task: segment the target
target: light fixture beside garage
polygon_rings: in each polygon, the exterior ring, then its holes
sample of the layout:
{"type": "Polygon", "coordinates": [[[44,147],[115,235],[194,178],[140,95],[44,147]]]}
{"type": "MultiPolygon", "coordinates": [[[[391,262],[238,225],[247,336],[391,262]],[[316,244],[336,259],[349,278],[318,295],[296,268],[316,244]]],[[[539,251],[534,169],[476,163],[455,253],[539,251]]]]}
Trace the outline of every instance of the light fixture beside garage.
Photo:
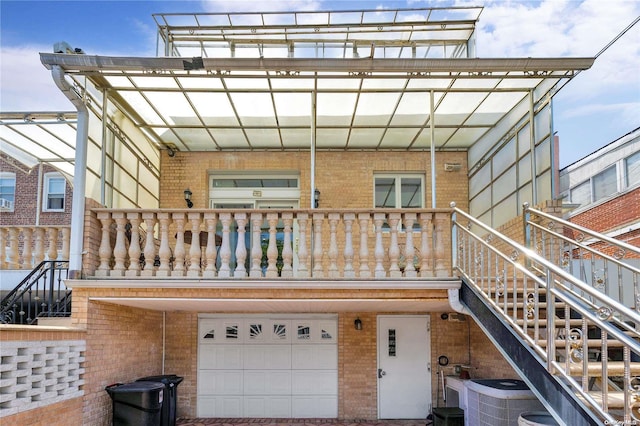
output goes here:
{"type": "Polygon", "coordinates": [[[357,330],[362,330],[362,322],[358,316],[354,321],[354,328],[357,330]]]}
{"type": "Polygon", "coordinates": [[[189,188],[188,188],[184,190],[184,198],[186,202],[188,208],[192,208],[193,207],[193,203],[191,200],[192,193],[189,188]]]}

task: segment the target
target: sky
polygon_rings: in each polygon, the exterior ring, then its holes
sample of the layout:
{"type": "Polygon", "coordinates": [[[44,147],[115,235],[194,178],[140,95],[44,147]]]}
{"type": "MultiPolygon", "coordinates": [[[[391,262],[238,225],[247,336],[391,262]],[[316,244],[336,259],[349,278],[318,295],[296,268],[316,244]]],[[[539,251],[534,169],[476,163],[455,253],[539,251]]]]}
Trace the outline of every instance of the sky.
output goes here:
{"type": "Polygon", "coordinates": [[[640,21],[640,0],[404,0],[400,1],[250,0],[179,1],[87,0],[63,1],[0,0],[0,112],[73,111],[73,107],[55,85],[50,73],[40,62],[38,52],[52,52],[54,43],[64,41],[88,54],[120,56],[156,56],[156,25],[151,14],[164,13],[381,9],[462,6],[484,6],[477,29],[477,56],[484,58],[549,57],[595,57],[601,52],[592,68],[579,74],[554,96],[554,130],[560,138],[560,168],[565,167],[632,131],[640,126],[640,21]],[[603,52],[601,51],[634,22],[632,27],[603,52]]]}

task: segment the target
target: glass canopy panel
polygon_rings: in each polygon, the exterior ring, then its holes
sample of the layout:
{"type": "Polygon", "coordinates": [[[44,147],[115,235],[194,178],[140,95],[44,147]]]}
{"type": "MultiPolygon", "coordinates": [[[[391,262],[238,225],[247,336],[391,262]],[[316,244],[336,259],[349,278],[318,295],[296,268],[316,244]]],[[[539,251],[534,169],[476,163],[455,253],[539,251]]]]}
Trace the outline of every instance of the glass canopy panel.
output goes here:
{"type": "Polygon", "coordinates": [[[246,129],[245,131],[249,139],[250,145],[254,148],[277,148],[281,147],[280,137],[278,131],[275,129],[246,129]]]}
{"type": "Polygon", "coordinates": [[[384,149],[405,149],[409,147],[411,143],[418,133],[419,129],[413,128],[391,128],[386,131],[379,147],[379,148],[384,149]]]}
{"type": "Polygon", "coordinates": [[[382,125],[388,123],[399,99],[399,93],[362,93],[359,98],[354,121],[354,125],[382,125]]]}
{"type": "Polygon", "coordinates": [[[486,95],[485,93],[457,93],[449,93],[445,95],[435,112],[435,125],[461,125],[468,117],[486,95]]]}
{"type": "Polygon", "coordinates": [[[303,125],[310,126],[311,108],[311,95],[307,93],[275,93],[273,96],[277,114],[278,116],[278,122],[281,126],[298,125],[303,125]]]}
{"type": "Polygon", "coordinates": [[[358,78],[321,78],[327,73],[318,73],[320,77],[317,82],[317,86],[319,91],[324,91],[333,89],[342,90],[355,90],[359,89],[361,85],[362,79],[358,78]]]}
{"type": "Polygon", "coordinates": [[[374,128],[358,128],[352,130],[350,136],[348,144],[349,148],[373,148],[377,147],[383,135],[384,129],[374,128]]]}
{"type": "Polygon", "coordinates": [[[193,89],[197,89],[201,90],[203,89],[220,90],[224,88],[224,87],[220,78],[212,76],[207,77],[178,77],[177,80],[182,87],[186,90],[193,89]]]}
{"type": "MultiPolygon", "coordinates": [[[[431,78],[413,78],[409,80],[407,87],[408,90],[424,89],[423,90],[427,91],[431,90],[444,89],[448,88],[452,82],[452,79],[431,78]]],[[[436,92],[436,97],[442,96],[441,92],[436,92]]]]}
{"type": "Polygon", "coordinates": [[[494,92],[489,94],[487,98],[483,101],[473,115],[469,119],[466,124],[473,125],[494,125],[500,119],[521,100],[528,94],[520,92],[494,92]]]}
{"type": "MultiPolygon", "coordinates": [[[[0,126],[0,140],[5,141],[11,141],[12,144],[25,152],[39,159],[49,159],[58,158],[61,157],[53,152],[54,147],[45,148],[35,143],[31,140],[21,134],[25,131],[21,128],[19,133],[4,126],[0,126]]],[[[74,155],[70,156],[74,158],[74,155]]]]}
{"type": "Polygon", "coordinates": [[[349,134],[349,129],[339,129],[327,128],[325,129],[316,129],[316,144],[317,148],[324,148],[322,149],[331,148],[345,148],[349,134]]]}
{"type": "Polygon", "coordinates": [[[302,89],[311,91],[314,87],[314,80],[310,78],[284,78],[278,77],[274,78],[271,74],[271,85],[272,89],[277,90],[284,90],[289,91],[302,89]]]}
{"type": "Polygon", "coordinates": [[[231,90],[235,89],[244,90],[252,90],[256,89],[268,91],[269,89],[269,80],[263,77],[267,75],[263,73],[259,78],[238,78],[228,77],[224,78],[224,82],[227,88],[231,90]]]}
{"type": "Polygon", "coordinates": [[[532,89],[538,86],[538,84],[543,80],[536,78],[506,78],[501,80],[497,86],[498,89],[532,89]]]}
{"type": "Polygon", "coordinates": [[[146,100],[142,97],[140,93],[136,92],[121,91],[120,94],[136,113],[139,114],[146,123],[152,125],[163,125],[165,124],[158,114],[154,111],[146,100]]]}
{"type": "Polygon", "coordinates": [[[144,92],[144,94],[157,109],[168,124],[189,125],[197,125],[201,124],[194,111],[182,92],[144,92]]]}
{"type": "Polygon", "coordinates": [[[489,127],[485,127],[481,128],[462,128],[453,134],[451,138],[448,142],[446,146],[448,148],[465,148],[472,144],[477,140],[491,128],[489,127]]]}
{"type": "Polygon", "coordinates": [[[306,148],[310,147],[311,141],[311,134],[310,129],[281,129],[280,132],[282,139],[284,148],[306,148]]]}
{"type": "MultiPolygon", "coordinates": [[[[436,128],[434,132],[435,136],[435,147],[438,148],[442,147],[443,144],[449,140],[455,129],[451,128],[436,128]]],[[[430,130],[428,125],[420,134],[416,142],[413,146],[415,148],[421,148],[425,149],[430,148],[430,130]]]]}
{"type": "Polygon", "coordinates": [[[387,89],[403,89],[407,83],[407,79],[395,78],[381,78],[379,79],[364,79],[362,83],[362,89],[366,91],[366,90],[387,89]]]}
{"type": "Polygon", "coordinates": [[[402,96],[391,122],[391,125],[422,125],[429,118],[430,104],[429,93],[411,92],[405,92],[402,96]]]}
{"type": "Polygon", "coordinates": [[[210,126],[239,126],[239,124],[228,97],[225,93],[219,93],[215,92],[203,93],[188,93],[188,96],[205,125],[210,126]]]}
{"type": "MultiPolygon", "coordinates": [[[[208,133],[205,129],[195,128],[181,128],[173,130],[188,148],[191,151],[201,151],[212,150],[216,148],[216,146],[208,133]]],[[[179,143],[176,139],[162,138],[166,140],[170,140],[175,144],[179,143]]],[[[170,136],[172,133],[167,132],[170,136]]]]}
{"type": "Polygon", "coordinates": [[[177,89],[179,88],[174,78],[169,78],[165,76],[159,77],[151,77],[147,76],[141,77],[134,77],[130,78],[138,88],[147,89],[152,89],[156,88],[161,89],[177,89]]]}
{"type": "Polygon", "coordinates": [[[240,149],[249,148],[246,138],[242,130],[238,129],[216,129],[212,131],[213,137],[220,148],[225,149],[225,148],[230,149],[236,148],[240,149]]]}
{"type": "Polygon", "coordinates": [[[65,142],[66,145],[72,147],[72,149],[75,149],[76,141],[76,129],[75,124],[73,125],[47,124],[43,124],[42,127],[45,131],[50,133],[59,139],[65,142]]]}
{"type": "Polygon", "coordinates": [[[273,127],[277,125],[274,114],[272,99],[269,94],[261,93],[230,93],[231,100],[241,120],[243,125],[252,126],[271,126],[273,127]]]}
{"type": "Polygon", "coordinates": [[[357,97],[356,93],[317,93],[317,126],[330,126],[334,125],[343,126],[347,126],[351,124],[352,118],[355,108],[357,97]]]}
{"type": "Polygon", "coordinates": [[[131,88],[134,86],[133,85],[130,79],[126,77],[122,76],[106,76],[105,79],[107,80],[111,87],[116,88],[131,88]]]}
{"type": "MultiPolygon", "coordinates": [[[[34,125],[22,125],[17,130],[25,136],[35,142],[30,143],[41,146],[49,152],[48,158],[55,158],[59,157],[64,158],[71,159],[75,158],[75,137],[72,139],[74,143],[70,146],[65,139],[60,139],[52,135],[42,128],[42,127],[34,125]]],[[[33,153],[30,149],[28,152],[33,153]]],[[[22,145],[21,149],[25,149],[22,145]]]]}

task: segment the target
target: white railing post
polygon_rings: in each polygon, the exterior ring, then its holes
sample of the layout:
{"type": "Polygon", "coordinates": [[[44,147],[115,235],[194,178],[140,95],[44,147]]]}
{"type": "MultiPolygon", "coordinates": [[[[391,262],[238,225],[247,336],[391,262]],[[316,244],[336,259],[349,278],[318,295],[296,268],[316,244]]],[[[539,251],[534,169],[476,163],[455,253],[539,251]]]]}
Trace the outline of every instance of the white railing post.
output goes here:
{"type": "Polygon", "coordinates": [[[150,212],[142,212],[142,218],[145,223],[145,232],[146,230],[144,253],[144,264],[141,273],[142,276],[153,276],[155,273],[155,266],[154,266],[156,254],[156,250],[154,234],[154,229],[156,221],[155,218],[155,214],[150,212]]]}
{"type": "Polygon", "coordinates": [[[231,213],[225,213],[220,213],[219,218],[222,225],[222,242],[220,251],[221,264],[218,273],[218,277],[224,278],[228,278],[231,276],[230,263],[231,259],[230,236],[230,226],[232,221],[231,217],[231,213]]]}
{"type": "Polygon", "coordinates": [[[19,252],[18,245],[19,241],[18,234],[18,229],[11,227],[8,232],[9,238],[8,265],[9,269],[19,269],[19,252]]]}
{"type": "Polygon", "coordinates": [[[41,227],[37,227],[35,230],[35,240],[34,259],[35,265],[39,265],[44,260],[45,256],[45,249],[44,251],[45,243],[45,229],[41,227]]]}
{"type": "Polygon", "coordinates": [[[313,220],[314,242],[314,247],[312,255],[313,257],[313,278],[320,278],[324,277],[323,266],[322,232],[322,223],[324,219],[324,213],[313,213],[313,220]]]}
{"type": "Polygon", "coordinates": [[[359,213],[358,216],[360,232],[359,266],[359,278],[367,278],[371,277],[371,272],[369,267],[369,263],[368,234],[368,230],[370,218],[370,213],[359,213]]]}
{"type": "Polygon", "coordinates": [[[384,255],[384,249],[382,239],[382,230],[386,215],[385,213],[374,213],[375,235],[375,247],[374,254],[376,262],[374,274],[375,278],[382,278],[386,277],[386,272],[383,265],[384,255]]]}
{"type": "Polygon", "coordinates": [[[251,249],[251,264],[249,276],[253,278],[258,278],[262,277],[262,273],[261,264],[262,260],[261,231],[263,217],[262,213],[251,213],[251,240],[252,244],[251,249]]]}
{"type": "Polygon", "coordinates": [[[217,252],[216,245],[216,237],[217,217],[216,213],[207,212],[203,214],[206,225],[207,233],[207,244],[205,252],[206,260],[206,266],[202,276],[205,278],[214,278],[217,272],[216,265],[217,252]]]}
{"type": "Polygon", "coordinates": [[[7,231],[5,228],[0,228],[0,269],[4,270],[7,269],[7,258],[6,245],[7,239],[6,235],[7,231]]]}
{"type": "Polygon", "coordinates": [[[128,256],[129,254],[129,267],[125,274],[127,276],[140,276],[140,257],[141,253],[140,240],[140,214],[135,212],[130,212],[126,214],[131,227],[130,232],[130,238],[128,256]]]}
{"type": "Polygon", "coordinates": [[[96,276],[105,277],[110,275],[110,262],[112,253],[110,243],[110,231],[112,220],[109,212],[98,212],[97,217],[102,224],[101,243],[98,251],[100,263],[96,272],[96,276]]]}
{"type": "Polygon", "coordinates": [[[64,260],[69,260],[70,250],[70,235],[71,231],[70,227],[66,226],[62,228],[62,237],[63,235],[62,244],[62,250],[61,259],[64,260]]]}
{"type": "Polygon", "coordinates": [[[335,278],[339,277],[339,273],[337,265],[338,252],[337,235],[337,227],[340,217],[340,213],[328,213],[328,219],[330,230],[330,240],[328,253],[329,261],[328,276],[331,278],[335,278]]]}
{"type": "Polygon", "coordinates": [[[447,219],[446,213],[437,213],[435,216],[435,269],[436,277],[445,277],[449,275],[445,263],[445,258],[446,252],[444,244],[444,238],[445,226],[447,219]]]}
{"type": "Polygon", "coordinates": [[[49,244],[47,254],[48,260],[53,261],[57,260],[58,256],[58,250],[57,246],[58,240],[58,232],[59,232],[57,227],[48,227],[48,242],[49,244]]]}
{"type": "Polygon", "coordinates": [[[169,213],[161,212],[157,216],[160,226],[160,245],[158,253],[160,260],[160,264],[156,272],[156,276],[163,277],[169,276],[171,271],[170,260],[172,254],[169,243],[169,213]]]}
{"type": "Polygon", "coordinates": [[[173,271],[171,272],[171,276],[184,276],[186,271],[185,266],[186,252],[184,239],[185,223],[185,213],[174,213],[171,215],[176,227],[176,243],[174,249],[174,258],[173,271]]]}
{"type": "Polygon", "coordinates": [[[299,227],[299,238],[297,242],[297,246],[298,264],[297,274],[300,278],[304,278],[309,277],[308,263],[309,255],[307,244],[307,239],[306,235],[309,215],[306,213],[297,213],[297,219],[299,227]]]}
{"type": "Polygon", "coordinates": [[[23,247],[24,247],[22,256],[23,262],[22,267],[26,269],[32,269],[34,265],[33,266],[32,251],[32,239],[33,229],[30,227],[26,227],[22,229],[23,241],[23,247]]]}
{"type": "Polygon", "coordinates": [[[390,213],[388,221],[389,222],[391,238],[389,250],[389,258],[390,262],[389,271],[389,276],[393,278],[397,278],[402,276],[402,272],[400,270],[398,262],[399,261],[400,253],[398,242],[398,227],[401,217],[400,213],[390,213]]]}
{"type": "Polygon", "coordinates": [[[293,213],[289,212],[282,212],[282,218],[284,226],[284,236],[282,254],[283,261],[283,265],[281,273],[281,277],[285,278],[289,278],[293,277],[293,260],[292,237],[293,213]]]}
{"type": "Polygon", "coordinates": [[[246,229],[247,217],[246,213],[235,213],[234,216],[237,227],[237,242],[235,254],[236,256],[236,267],[234,273],[234,278],[243,278],[247,275],[245,263],[247,257],[246,242],[245,244],[246,229]]]}
{"type": "Polygon", "coordinates": [[[278,276],[277,264],[277,260],[278,254],[276,237],[277,229],[278,217],[278,213],[267,213],[267,220],[269,227],[269,238],[267,252],[267,256],[268,264],[265,276],[268,278],[274,278],[278,276]]]}
{"type": "Polygon", "coordinates": [[[420,277],[433,277],[432,264],[432,246],[433,242],[432,237],[432,213],[420,213],[419,217],[421,229],[421,238],[420,261],[420,277]]]}
{"type": "Polygon", "coordinates": [[[355,271],[353,265],[354,253],[352,233],[353,233],[352,228],[353,223],[355,220],[355,213],[344,213],[343,217],[345,234],[344,261],[344,270],[343,274],[344,278],[353,278],[356,276],[355,271]]]}
{"type": "Polygon", "coordinates": [[[405,235],[406,233],[404,253],[405,260],[404,277],[417,277],[417,272],[414,265],[415,249],[413,241],[413,226],[416,220],[417,216],[415,213],[406,213],[404,217],[405,235]]]}
{"type": "Polygon", "coordinates": [[[200,218],[201,214],[198,212],[190,212],[186,215],[191,226],[191,234],[192,238],[189,253],[189,266],[187,272],[187,276],[192,277],[199,277],[201,274],[201,257],[202,253],[200,241],[200,226],[201,222],[200,218]]]}
{"type": "Polygon", "coordinates": [[[116,223],[116,241],[113,250],[114,260],[115,262],[110,275],[113,276],[124,276],[126,267],[125,266],[125,262],[127,254],[127,250],[125,240],[125,228],[127,221],[124,212],[113,212],[112,217],[116,223]]]}

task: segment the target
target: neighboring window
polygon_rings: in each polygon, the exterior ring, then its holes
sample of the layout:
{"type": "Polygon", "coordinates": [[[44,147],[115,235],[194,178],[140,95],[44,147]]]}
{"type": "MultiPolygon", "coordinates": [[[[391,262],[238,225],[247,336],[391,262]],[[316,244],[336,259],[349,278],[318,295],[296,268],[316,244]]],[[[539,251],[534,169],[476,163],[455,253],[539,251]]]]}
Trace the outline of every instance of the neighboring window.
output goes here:
{"type": "Polygon", "coordinates": [[[617,184],[616,167],[612,166],[602,172],[599,173],[592,178],[593,186],[593,203],[612,194],[618,192],[617,184]]]}
{"type": "Polygon", "coordinates": [[[44,211],[64,211],[66,180],[58,174],[46,174],[44,182],[44,211]]]}
{"type": "Polygon", "coordinates": [[[591,202],[591,192],[590,181],[586,181],[571,189],[570,194],[571,203],[576,204],[580,206],[585,206],[591,202]]]}
{"type": "Polygon", "coordinates": [[[640,182],[640,151],[624,159],[625,163],[626,185],[629,187],[634,185],[640,182]]]}
{"type": "Polygon", "coordinates": [[[6,172],[2,172],[0,175],[0,211],[14,211],[15,196],[16,180],[14,173],[6,172]]]}
{"type": "Polygon", "coordinates": [[[423,208],[423,177],[420,175],[398,175],[382,174],[374,177],[375,195],[375,208],[423,208]]]}

